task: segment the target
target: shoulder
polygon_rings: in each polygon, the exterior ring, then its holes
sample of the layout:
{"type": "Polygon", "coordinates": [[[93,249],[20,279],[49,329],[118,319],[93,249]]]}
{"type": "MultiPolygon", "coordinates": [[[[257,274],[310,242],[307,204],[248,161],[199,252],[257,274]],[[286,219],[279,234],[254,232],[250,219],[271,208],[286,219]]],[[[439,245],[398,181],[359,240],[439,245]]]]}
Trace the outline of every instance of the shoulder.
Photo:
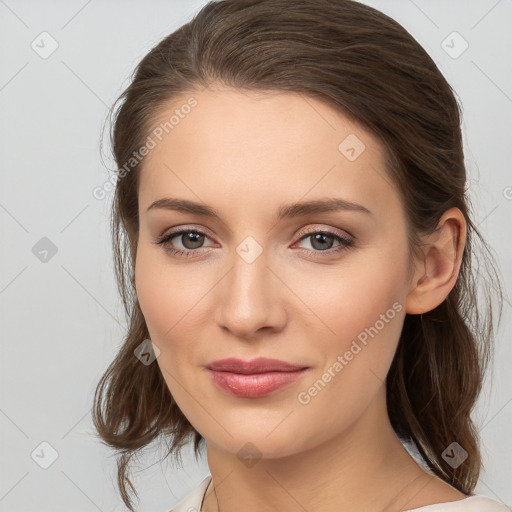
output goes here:
{"type": "Polygon", "coordinates": [[[430,505],[406,511],[407,512],[488,512],[512,512],[511,508],[484,495],[477,494],[463,499],[449,502],[430,505]]]}
{"type": "Polygon", "coordinates": [[[204,495],[209,484],[211,479],[211,475],[208,475],[194,488],[177,503],[169,512],[199,512],[204,495]]]}

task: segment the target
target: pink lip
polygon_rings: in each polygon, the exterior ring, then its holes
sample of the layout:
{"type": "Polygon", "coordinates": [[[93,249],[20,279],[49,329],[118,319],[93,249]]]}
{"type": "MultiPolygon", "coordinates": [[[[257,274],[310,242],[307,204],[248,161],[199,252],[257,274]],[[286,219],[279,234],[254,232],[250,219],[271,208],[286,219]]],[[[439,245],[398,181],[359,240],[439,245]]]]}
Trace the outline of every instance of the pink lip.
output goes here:
{"type": "Polygon", "coordinates": [[[246,361],[234,358],[228,358],[211,363],[206,366],[215,384],[225,391],[236,396],[255,398],[265,396],[297,380],[307,371],[308,367],[297,365],[274,359],[262,358],[246,361]]]}

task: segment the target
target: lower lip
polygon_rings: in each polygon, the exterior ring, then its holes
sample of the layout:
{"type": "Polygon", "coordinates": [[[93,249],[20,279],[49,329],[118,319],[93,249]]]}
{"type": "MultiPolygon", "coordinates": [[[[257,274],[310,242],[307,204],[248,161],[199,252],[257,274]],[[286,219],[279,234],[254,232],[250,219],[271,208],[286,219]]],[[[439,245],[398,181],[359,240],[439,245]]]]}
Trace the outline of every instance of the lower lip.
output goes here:
{"type": "Polygon", "coordinates": [[[307,372],[307,368],[301,370],[286,372],[271,372],[247,375],[229,372],[208,370],[215,384],[225,391],[232,395],[249,398],[256,398],[266,396],[277,390],[282,388],[296,381],[307,372]]]}

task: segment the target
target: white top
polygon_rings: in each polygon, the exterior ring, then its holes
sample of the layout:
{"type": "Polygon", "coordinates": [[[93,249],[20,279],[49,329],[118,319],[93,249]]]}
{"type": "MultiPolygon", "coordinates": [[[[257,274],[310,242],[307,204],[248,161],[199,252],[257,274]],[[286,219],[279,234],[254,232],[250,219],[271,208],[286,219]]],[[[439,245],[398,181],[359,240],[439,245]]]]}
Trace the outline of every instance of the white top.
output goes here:
{"type": "MultiPolygon", "coordinates": [[[[501,503],[483,495],[477,494],[455,501],[450,502],[433,504],[418,508],[408,510],[402,512],[415,512],[419,511],[424,512],[512,512],[512,509],[506,506],[501,503]]],[[[199,512],[201,504],[212,476],[208,475],[188,494],[178,503],[175,506],[170,512],[199,512]]]]}

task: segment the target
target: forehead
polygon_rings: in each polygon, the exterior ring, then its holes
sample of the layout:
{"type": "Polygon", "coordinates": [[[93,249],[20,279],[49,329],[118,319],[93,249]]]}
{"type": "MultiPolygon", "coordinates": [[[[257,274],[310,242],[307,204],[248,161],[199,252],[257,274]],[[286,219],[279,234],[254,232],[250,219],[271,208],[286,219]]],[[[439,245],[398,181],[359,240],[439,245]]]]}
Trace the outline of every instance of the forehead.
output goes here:
{"type": "Polygon", "coordinates": [[[282,203],[285,195],[290,200],[336,195],[359,201],[370,200],[376,210],[389,208],[389,201],[396,202],[398,196],[385,171],[384,152],[380,141],[365,129],[322,101],[297,93],[266,91],[249,91],[227,88],[216,88],[193,92],[168,102],[154,118],[152,129],[160,127],[160,140],[154,136],[155,146],[143,161],[138,202],[145,207],[166,193],[172,196],[184,196],[196,200],[213,196],[234,206],[238,199],[248,207],[251,203],[269,206],[271,202],[282,203]],[[191,97],[195,102],[194,108],[183,108],[191,97]]]}

